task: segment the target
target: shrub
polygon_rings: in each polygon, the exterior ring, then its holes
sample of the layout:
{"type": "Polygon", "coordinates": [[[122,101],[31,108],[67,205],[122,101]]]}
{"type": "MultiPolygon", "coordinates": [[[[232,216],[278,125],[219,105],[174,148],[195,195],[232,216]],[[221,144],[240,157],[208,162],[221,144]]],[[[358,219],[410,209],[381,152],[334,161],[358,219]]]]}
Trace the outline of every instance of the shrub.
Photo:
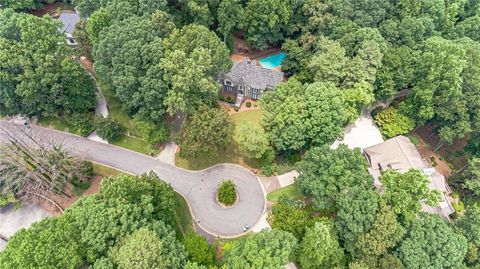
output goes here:
{"type": "Polygon", "coordinates": [[[235,112],[239,112],[239,108],[237,107],[235,107],[234,110],[235,112]]]}
{"type": "Polygon", "coordinates": [[[210,246],[205,238],[193,232],[188,232],[183,243],[188,254],[189,260],[196,263],[204,265],[212,265],[215,260],[215,253],[214,249],[210,246]]]}
{"type": "Polygon", "coordinates": [[[143,139],[148,143],[152,145],[158,144],[166,141],[168,137],[168,129],[165,125],[161,124],[156,124],[152,122],[146,121],[143,120],[138,117],[134,117],[134,121],[143,139]]]}
{"type": "Polygon", "coordinates": [[[253,107],[255,107],[255,108],[259,106],[255,103],[254,105],[253,103],[253,107]]]}
{"type": "Polygon", "coordinates": [[[277,172],[277,167],[275,163],[270,163],[263,166],[262,166],[261,170],[261,174],[264,176],[270,176],[277,172]]]}
{"type": "Polygon", "coordinates": [[[226,102],[231,103],[233,103],[234,99],[230,96],[227,96],[226,101],[226,102]]]}
{"type": "Polygon", "coordinates": [[[252,103],[249,101],[246,102],[246,107],[249,108],[252,106],[252,103]]]}
{"type": "Polygon", "coordinates": [[[232,180],[223,180],[219,185],[217,195],[218,201],[225,205],[231,205],[235,203],[237,196],[235,189],[235,185],[232,180]]]}
{"type": "Polygon", "coordinates": [[[108,118],[99,117],[96,121],[96,127],[97,135],[102,138],[110,142],[110,141],[114,141],[120,138],[124,131],[124,127],[118,122],[114,120],[112,120],[108,118]]]}
{"type": "Polygon", "coordinates": [[[415,128],[415,121],[407,116],[403,114],[396,109],[392,107],[378,113],[375,117],[375,122],[379,127],[383,136],[386,138],[394,137],[398,135],[405,134],[409,132],[415,128]]]}
{"type": "Polygon", "coordinates": [[[80,114],[73,114],[70,120],[74,129],[73,131],[77,134],[78,134],[85,137],[92,133],[94,131],[95,127],[93,118],[91,113],[84,113],[80,114]]]}

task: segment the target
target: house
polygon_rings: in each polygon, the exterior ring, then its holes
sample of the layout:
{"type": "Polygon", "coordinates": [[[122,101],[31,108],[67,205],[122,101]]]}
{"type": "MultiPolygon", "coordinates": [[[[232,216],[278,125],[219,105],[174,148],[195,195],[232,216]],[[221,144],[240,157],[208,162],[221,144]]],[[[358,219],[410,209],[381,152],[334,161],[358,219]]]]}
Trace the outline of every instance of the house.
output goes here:
{"type": "Polygon", "coordinates": [[[66,40],[68,45],[72,47],[76,47],[79,45],[78,44],[74,38],[73,33],[76,24],[80,21],[80,17],[76,12],[72,11],[62,11],[59,17],[59,19],[62,23],[62,28],[58,30],[66,35],[66,40]]]}
{"type": "Polygon", "coordinates": [[[422,202],[422,211],[437,214],[449,220],[449,215],[455,211],[448,199],[451,192],[445,177],[434,168],[428,166],[421,156],[413,143],[406,136],[397,136],[379,144],[363,149],[364,154],[369,164],[369,172],[375,179],[374,184],[377,189],[381,190],[381,183],[379,179],[381,172],[386,170],[391,169],[401,172],[406,172],[411,169],[420,169],[430,180],[430,189],[439,191],[442,195],[438,206],[434,207],[429,206],[422,202]]]}
{"type": "Polygon", "coordinates": [[[256,61],[244,60],[239,62],[235,62],[230,71],[222,77],[223,90],[228,93],[232,94],[236,96],[236,102],[235,104],[238,108],[246,97],[255,100],[260,98],[264,91],[268,90],[272,90],[283,81],[284,73],[279,71],[268,69],[258,65],[256,61]]]}

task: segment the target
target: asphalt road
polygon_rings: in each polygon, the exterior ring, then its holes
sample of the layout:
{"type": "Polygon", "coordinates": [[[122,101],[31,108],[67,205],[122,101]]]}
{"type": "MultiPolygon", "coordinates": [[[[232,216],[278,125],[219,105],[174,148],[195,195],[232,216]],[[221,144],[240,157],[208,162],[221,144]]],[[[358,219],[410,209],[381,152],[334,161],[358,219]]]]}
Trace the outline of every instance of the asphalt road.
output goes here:
{"type": "MultiPolygon", "coordinates": [[[[41,127],[31,126],[29,131],[34,135],[63,143],[70,152],[85,159],[116,168],[132,174],[141,174],[146,172],[153,171],[163,180],[168,183],[178,192],[186,198],[194,214],[194,218],[202,229],[216,236],[233,237],[242,234],[245,225],[252,227],[257,223],[265,209],[265,196],[260,182],[256,176],[249,171],[239,166],[231,164],[223,164],[214,166],[202,171],[195,172],[182,169],[161,162],[151,157],[122,148],[89,140],[81,137],[41,127]],[[215,196],[218,184],[224,179],[230,179],[234,181],[237,187],[237,192],[240,200],[232,207],[223,209],[216,201],[215,196]]],[[[19,128],[16,124],[2,120],[0,120],[0,128],[7,130],[15,130],[19,128]]]]}

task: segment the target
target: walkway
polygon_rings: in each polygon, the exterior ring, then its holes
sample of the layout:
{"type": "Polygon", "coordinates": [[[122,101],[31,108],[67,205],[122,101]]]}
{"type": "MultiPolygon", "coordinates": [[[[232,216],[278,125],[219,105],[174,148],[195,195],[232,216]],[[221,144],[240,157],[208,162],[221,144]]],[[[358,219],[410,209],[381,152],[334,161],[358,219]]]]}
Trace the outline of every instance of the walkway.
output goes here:
{"type": "MultiPolygon", "coordinates": [[[[140,174],[154,170],[161,179],[170,184],[174,189],[185,197],[191,207],[193,215],[201,228],[212,234],[227,237],[234,237],[242,234],[244,225],[252,227],[258,222],[265,209],[265,195],[258,178],[249,171],[239,166],[231,164],[223,164],[214,166],[202,171],[192,172],[163,163],[151,157],[122,148],[89,140],[81,137],[37,126],[31,126],[31,131],[34,136],[45,137],[61,142],[74,154],[86,159],[133,174],[140,174]],[[215,199],[215,194],[218,184],[224,179],[231,179],[236,183],[240,201],[234,207],[226,209],[218,205],[215,199]]],[[[21,126],[0,119],[0,128],[12,131],[21,126]]]]}

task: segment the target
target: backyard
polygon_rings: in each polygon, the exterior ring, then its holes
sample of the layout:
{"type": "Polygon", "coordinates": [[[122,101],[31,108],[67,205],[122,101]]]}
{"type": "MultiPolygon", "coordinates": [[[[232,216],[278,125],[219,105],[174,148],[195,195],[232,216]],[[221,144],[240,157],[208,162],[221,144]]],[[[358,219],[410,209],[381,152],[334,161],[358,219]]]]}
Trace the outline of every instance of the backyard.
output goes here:
{"type": "MultiPolygon", "coordinates": [[[[229,147],[225,149],[210,156],[198,156],[197,158],[187,159],[181,158],[178,152],[175,159],[175,165],[179,167],[191,170],[201,170],[209,167],[216,164],[223,163],[232,163],[241,165],[249,168],[255,170],[261,165],[257,162],[244,159],[239,153],[236,143],[231,143],[229,147]]],[[[258,109],[255,109],[232,114],[230,117],[236,126],[240,125],[242,123],[247,122],[251,124],[260,124],[260,118],[262,114],[262,110],[258,109]]]]}

